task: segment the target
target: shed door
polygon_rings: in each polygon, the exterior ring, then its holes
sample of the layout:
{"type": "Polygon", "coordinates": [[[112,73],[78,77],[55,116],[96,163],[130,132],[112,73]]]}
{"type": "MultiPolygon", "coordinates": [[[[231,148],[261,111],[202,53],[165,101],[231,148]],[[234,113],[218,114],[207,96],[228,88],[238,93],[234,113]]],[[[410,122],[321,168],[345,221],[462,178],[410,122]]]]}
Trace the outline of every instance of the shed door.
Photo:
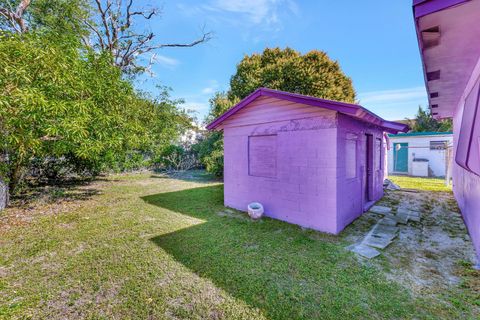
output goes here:
{"type": "Polygon", "coordinates": [[[396,172],[403,173],[407,173],[408,171],[408,143],[394,143],[393,145],[394,149],[393,153],[394,159],[394,171],[396,172]]]}

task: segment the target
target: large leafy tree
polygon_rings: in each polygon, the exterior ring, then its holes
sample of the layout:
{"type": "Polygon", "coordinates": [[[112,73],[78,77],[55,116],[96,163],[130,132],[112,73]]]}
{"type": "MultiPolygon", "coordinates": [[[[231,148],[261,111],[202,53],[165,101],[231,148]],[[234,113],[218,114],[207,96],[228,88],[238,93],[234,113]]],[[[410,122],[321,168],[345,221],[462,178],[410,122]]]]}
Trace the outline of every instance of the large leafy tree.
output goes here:
{"type": "Polygon", "coordinates": [[[417,113],[414,119],[409,119],[408,122],[412,132],[445,132],[452,131],[453,124],[451,119],[436,120],[428,109],[424,110],[420,105],[417,112],[417,113]]]}
{"type": "MultiPolygon", "coordinates": [[[[194,150],[198,153],[198,157],[201,163],[203,164],[207,171],[217,176],[223,176],[223,136],[221,132],[211,132],[205,134],[196,146],[194,146],[194,150]]],[[[210,111],[205,120],[206,124],[212,121],[217,117],[229,109],[240,100],[237,98],[229,99],[227,92],[217,92],[210,100],[210,111]]]]}
{"type": "Polygon", "coordinates": [[[177,107],[181,101],[169,99],[168,91],[162,88],[157,98],[135,90],[131,77],[125,77],[125,69],[115,63],[112,51],[85,45],[85,37],[89,37],[89,29],[85,19],[91,19],[92,9],[88,1],[78,0],[28,0],[14,1],[0,0],[0,135],[0,179],[9,181],[13,191],[34,163],[54,159],[61,159],[79,173],[94,173],[117,165],[134,155],[153,158],[166,146],[172,143],[190,123],[189,117],[177,107]]]}
{"type": "MultiPolygon", "coordinates": [[[[290,48],[267,48],[260,54],[246,55],[237,66],[236,72],[231,78],[229,91],[224,93],[216,93],[210,101],[210,111],[206,119],[207,124],[254,91],[260,87],[263,87],[302,94],[328,99],[347,102],[355,102],[355,92],[351,79],[345,75],[336,61],[331,60],[325,52],[316,50],[303,54],[290,48]]],[[[222,134],[216,132],[207,134],[201,144],[201,161],[210,172],[220,176],[223,172],[223,147],[222,134]]]]}
{"type": "Polygon", "coordinates": [[[119,161],[127,153],[134,150],[150,153],[161,152],[162,147],[172,142],[188,124],[188,117],[177,108],[179,101],[171,100],[168,95],[168,91],[162,91],[161,95],[155,99],[135,91],[131,83],[123,79],[120,69],[112,65],[108,53],[100,55],[87,51],[82,51],[71,45],[52,43],[45,37],[29,34],[3,36],[0,40],[0,130],[2,137],[0,150],[3,155],[4,173],[9,179],[12,189],[16,187],[32,160],[40,158],[66,158],[95,172],[109,166],[109,162],[119,161]]]}
{"type": "Polygon", "coordinates": [[[345,75],[336,61],[331,60],[325,52],[316,50],[303,54],[290,48],[283,49],[277,48],[267,48],[260,54],[246,55],[237,66],[236,72],[232,77],[230,83],[231,89],[229,93],[229,98],[243,98],[258,88],[263,87],[313,96],[321,98],[349,102],[355,102],[355,91],[350,78],[345,75]]]}
{"type": "Polygon", "coordinates": [[[20,34],[30,32],[54,32],[58,36],[70,36],[74,35],[77,39],[88,36],[87,26],[82,22],[89,18],[92,13],[88,0],[0,0],[0,30],[20,34]]]}

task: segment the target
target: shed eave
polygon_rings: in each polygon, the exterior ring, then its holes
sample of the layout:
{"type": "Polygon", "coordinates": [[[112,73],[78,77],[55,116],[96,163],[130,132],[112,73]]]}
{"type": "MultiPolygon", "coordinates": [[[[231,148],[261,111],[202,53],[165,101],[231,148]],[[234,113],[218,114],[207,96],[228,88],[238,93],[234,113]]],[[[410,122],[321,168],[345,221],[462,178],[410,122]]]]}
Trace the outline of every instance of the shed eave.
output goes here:
{"type": "Polygon", "coordinates": [[[413,3],[414,14],[415,18],[419,18],[432,13],[439,11],[470,1],[471,0],[414,0],[413,3]]]}
{"type": "Polygon", "coordinates": [[[422,62],[424,80],[428,95],[429,108],[436,119],[451,118],[460,100],[467,82],[479,57],[480,46],[477,40],[480,35],[480,29],[478,22],[479,4],[478,0],[413,0],[413,9],[418,45],[422,62]],[[435,77],[431,77],[434,73],[438,73],[435,77]]]}
{"type": "Polygon", "coordinates": [[[449,131],[451,132],[415,132],[405,133],[401,133],[390,135],[388,136],[393,137],[429,137],[444,136],[448,136],[452,137],[453,136],[453,132],[449,131]]]}
{"type": "Polygon", "coordinates": [[[378,116],[372,112],[359,105],[336,101],[323,99],[304,95],[265,88],[259,88],[223,114],[218,117],[205,127],[209,130],[214,130],[221,129],[221,123],[228,118],[261,96],[266,96],[289,101],[301,104],[323,108],[339,112],[382,127],[387,131],[391,133],[404,132],[408,130],[408,126],[403,124],[387,121],[378,116]]]}

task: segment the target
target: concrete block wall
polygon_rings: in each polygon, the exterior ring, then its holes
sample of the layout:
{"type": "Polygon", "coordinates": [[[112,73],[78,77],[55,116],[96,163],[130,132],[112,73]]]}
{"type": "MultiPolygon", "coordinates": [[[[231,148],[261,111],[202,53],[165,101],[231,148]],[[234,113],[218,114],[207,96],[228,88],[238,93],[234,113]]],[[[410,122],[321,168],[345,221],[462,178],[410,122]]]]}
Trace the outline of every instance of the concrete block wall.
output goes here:
{"type": "MultiPolygon", "coordinates": [[[[245,212],[249,203],[257,201],[263,204],[267,216],[321,231],[336,234],[352,221],[363,213],[364,201],[366,140],[365,133],[370,133],[375,138],[383,139],[383,131],[379,128],[334,111],[271,98],[260,98],[224,121],[221,126],[224,132],[224,197],[225,205],[245,212]],[[346,179],[345,174],[345,138],[350,135],[355,135],[358,141],[356,159],[353,160],[357,173],[355,179],[346,179]]],[[[373,198],[377,201],[383,194],[383,168],[381,164],[374,172],[373,198]]]]}
{"type": "Polygon", "coordinates": [[[323,123],[323,128],[316,126],[313,130],[311,124],[313,119],[300,119],[264,124],[236,127],[224,128],[225,162],[224,178],[225,182],[225,205],[234,208],[245,211],[249,203],[255,201],[261,202],[264,206],[266,215],[270,217],[322,231],[332,233],[337,233],[336,209],[336,114],[332,112],[327,116],[314,117],[315,123],[323,123]],[[277,135],[276,177],[272,178],[249,175],[249,157],[248,142],[249,136],[267,135],[277,135]]]}
{"type": "Polygon", "coordinates": [[[374,162],[373,172],[374,176],[373,193],[373,201],[379,200],[383,195],[384,163],[384,150],[383,129],[352,118],[345,115],[339,114],[338,127],[338,135],[337,180],[337,186],[338,220],[337,231],[339,232],[363,213],[366,205],[365,196],[366,172],[366,134],[372,134],[374,142],[374,148],[373,152],[374,162]],[[346,139],[357,139],[356,158],[356,178],[346,178],[346,160],[344,151],[346,139]],[[379,138],[381,142],[380,150],[377,148],[375,143],[379,138]]]}

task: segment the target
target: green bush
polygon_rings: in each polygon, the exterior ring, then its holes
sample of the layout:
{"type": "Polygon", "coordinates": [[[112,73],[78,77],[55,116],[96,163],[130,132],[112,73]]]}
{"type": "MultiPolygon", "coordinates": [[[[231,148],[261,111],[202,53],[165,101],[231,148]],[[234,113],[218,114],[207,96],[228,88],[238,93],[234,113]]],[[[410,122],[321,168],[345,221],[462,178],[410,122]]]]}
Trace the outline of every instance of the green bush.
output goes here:
{"type": "Polygon", "coordinates": [[[55,42],[50,35],[32,32],[24,35],[0,33],[0,133],[2,137],[0,144],[0,155],[4,155],[2,161],[3,179],[8,178],[12,192],[33,167],[40,165],[45,176],[57,178],[69,173],[94,175],[107,170],[120,171],[137,169],[147,163],[150,156],[167,145],[174,142],[189,124],[189,117],[176,106],[182,101],[170,100],[167,89],[162,88],[159,97],[154,99],[143,93],[136,91],[131,80],[123,77],[121,71],[112,64],[108,53],[98,53],[79,47],[78,43],[66,41],[55,42]]]}
{"type": "Polygon", "coordinates": [[[207,133],[205,137],[201,139],[195,144],[192,147],[193,152],[196,153],[200,163],[207,171],[219,177],[223,176],[223,134],[220,132],[211,132],[207,133]]]}
{"type": "Polygon", "coordinates": [[[178,158],[183,156],[186,154],[186,150],[181,146],[172,144],[172,145],[167,146],[160,155],[159,159],[156,161],[162,168],[169,169],[175,169],[177,165],[174,159],[178,159],[178,158]]]}

